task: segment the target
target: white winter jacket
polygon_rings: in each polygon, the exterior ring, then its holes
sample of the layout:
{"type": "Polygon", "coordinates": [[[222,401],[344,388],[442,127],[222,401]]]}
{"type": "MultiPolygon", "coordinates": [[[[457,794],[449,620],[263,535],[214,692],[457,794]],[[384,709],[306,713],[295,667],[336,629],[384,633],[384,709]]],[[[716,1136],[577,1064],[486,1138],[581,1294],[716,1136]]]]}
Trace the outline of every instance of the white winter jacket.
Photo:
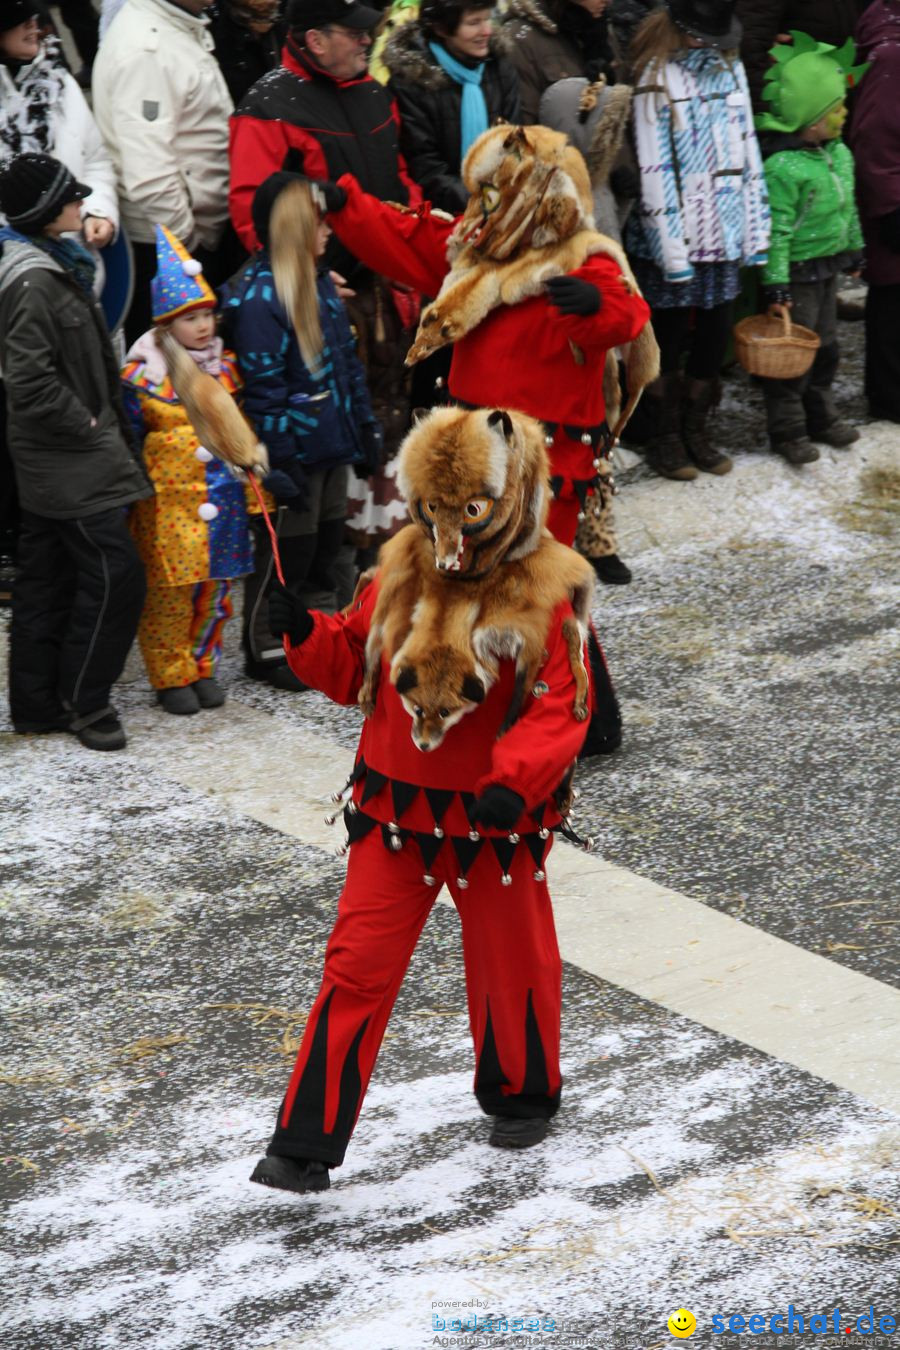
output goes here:
{"type": "Polygon", "coordinates": [[[134,242],[153,243],[155,223],[167,225],[188,248],[216,248],[228,217],[228,124],[234,106],[214,55],[207,19],[193,16],[164,0],[126,0],[107,30],[93,68],[93,110],[116,169],[123,224],[134,242]]]}
{"type": "MultiPolygon", "coordinates": [[[[35,61],[20,70],[14,82],[6,65],[0,64],[0,107],[3,123],[8,118],[16,120],[21,137],[17,142],[18,153],[35,152],[51,154],[63,163],[77,179],[92,188],[91,195],[82,202],[82,216],[92,215],[108,218],[118,229],[119,217],[113,164],[91,111],[78,84],[68,70],[58,68],[55,78],[47,83],[48,88],[58,88],[58,93],[48,108],[49,139],[46,146],[27,131],[20,121],[24,113],[22,87],[29,89],[40,84],[43,67],[54,59],[51,51],[41,50],[35,61]]],[[[14,151],[0,129],[0,158],[5,163],[14,151]]]]}

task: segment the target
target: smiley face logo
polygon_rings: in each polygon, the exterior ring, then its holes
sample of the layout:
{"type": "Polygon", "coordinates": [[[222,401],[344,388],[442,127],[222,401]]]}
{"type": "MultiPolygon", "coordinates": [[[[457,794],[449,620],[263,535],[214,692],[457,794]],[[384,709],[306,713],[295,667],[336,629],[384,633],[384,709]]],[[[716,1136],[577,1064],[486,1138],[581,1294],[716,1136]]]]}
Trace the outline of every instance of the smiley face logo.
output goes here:
{"type": "Polygon", "coordinates": [[[696,1329],[697,1323],[694,1314],[683,1307],[673,1312],[669,1318],[667,1324],[670,1333],[677,1338],[681,1339],[690,1337],[696,1329]]]}

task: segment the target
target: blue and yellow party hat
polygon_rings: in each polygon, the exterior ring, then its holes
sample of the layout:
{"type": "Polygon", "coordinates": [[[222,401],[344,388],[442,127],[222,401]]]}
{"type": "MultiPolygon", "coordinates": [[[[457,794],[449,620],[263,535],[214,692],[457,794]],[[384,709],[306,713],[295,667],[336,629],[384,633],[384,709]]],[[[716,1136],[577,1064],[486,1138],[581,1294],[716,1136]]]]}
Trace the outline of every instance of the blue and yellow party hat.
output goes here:
{"type": "Polygon", "coordinates": [[[192,258],[184,246],[166,226],[155,225],[157,270],[151,283],[152,313],[154,323],[166,322],[180,315],[199,308],[216,307],[217,301],[213,291],[203,276],[201,264],[192,258]]]}

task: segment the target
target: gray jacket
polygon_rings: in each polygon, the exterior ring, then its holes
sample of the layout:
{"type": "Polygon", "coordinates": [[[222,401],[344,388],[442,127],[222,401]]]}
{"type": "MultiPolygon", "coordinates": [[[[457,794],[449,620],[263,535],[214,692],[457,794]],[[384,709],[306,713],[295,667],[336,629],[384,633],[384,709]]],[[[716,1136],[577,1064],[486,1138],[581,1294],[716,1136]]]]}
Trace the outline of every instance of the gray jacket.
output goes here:
{"type": "Polygon", "coordinates": [[[0,356],[8,408],[8,446],[14,464],[21,505],[26,510],[45,517],[65,520],[99,513],[152,495],[152,488],[130,444],[131,439],[122,404],[118,369],[99,304],[87,296],[68,272],[44,252],[27,242],[4,241],[0,261],[0,356]]]}

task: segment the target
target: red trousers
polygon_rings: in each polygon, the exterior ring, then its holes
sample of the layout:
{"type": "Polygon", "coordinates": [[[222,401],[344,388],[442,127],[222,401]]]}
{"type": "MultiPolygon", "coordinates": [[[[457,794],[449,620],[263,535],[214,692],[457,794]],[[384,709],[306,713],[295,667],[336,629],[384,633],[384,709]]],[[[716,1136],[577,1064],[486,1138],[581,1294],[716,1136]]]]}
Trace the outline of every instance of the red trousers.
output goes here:
{"type": "Polygon", "coordinates": [[[351,1136],[392,1008],[421,931],[443,880],[453,897],[461,920],[469,1018],[476,1056],[474,1091],[482,1109],[490,1115],[550,1118],[558,1108],[561,1084],[559,1062],[561,967],[547,882],[534,880],[535,864],[524,844],[518,847],[509,870],[513,883],[504,887],[494,850],[485,845],[467,873],[468,888],[457,886],[458,869],[449,838],[430,869],[425,868],[417,843],[410,837],[398,853],[386,849],[378,827],[350,847],[347,879],[338,906],[338,917],[327,947],[322,984],[311,1012],[268,1153],[340,1164],[351,1136]],[[422,880],[428,869],[438,885],[422,880]]]}

